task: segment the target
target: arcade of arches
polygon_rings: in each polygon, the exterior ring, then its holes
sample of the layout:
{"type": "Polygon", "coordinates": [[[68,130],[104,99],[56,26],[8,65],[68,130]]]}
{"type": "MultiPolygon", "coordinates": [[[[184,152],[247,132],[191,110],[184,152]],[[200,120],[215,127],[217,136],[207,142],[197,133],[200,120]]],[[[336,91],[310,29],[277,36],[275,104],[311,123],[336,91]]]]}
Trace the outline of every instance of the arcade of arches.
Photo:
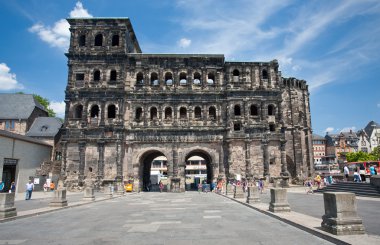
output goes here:
{"type": "Polygon", "coordinates": [[[283,77],[277,60],[263,62],[227,61],[225,55],[213,54],[146,54],[142,52],[130,20],[126,18],[69,18],[71,40],[68,52],[68,80],[65,93],[65,121],[61,132],[62,164],[61,173],[67,187],[71,189],[81,188],[88,183],[93,183],[98,189],[114,181],[133,181],[135,189],[147,189],[158,175],[167,182],[168,191],[182,191],[192,187],[203,178],[208,182],[240,176],[247,179],[281,177],[300,178],[313,174],[312,133],[308,85],[304,80],[283,77]]]}

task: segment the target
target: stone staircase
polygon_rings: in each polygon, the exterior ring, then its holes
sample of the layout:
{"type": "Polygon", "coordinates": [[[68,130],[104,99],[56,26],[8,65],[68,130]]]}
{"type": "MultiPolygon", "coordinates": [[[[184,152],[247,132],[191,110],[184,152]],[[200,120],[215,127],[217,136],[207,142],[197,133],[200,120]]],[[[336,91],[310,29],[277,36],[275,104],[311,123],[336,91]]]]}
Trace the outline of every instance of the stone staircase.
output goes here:
{"type": "Polygon", "coordinates": [[[375,187],[368,183],[345,182],[339,182],[325,187],[319,190],[314,191],[318,193],[329,192],[349,192],[354,193],[358,196],[362,196],[380,198],[380,191],[375,187]]]}

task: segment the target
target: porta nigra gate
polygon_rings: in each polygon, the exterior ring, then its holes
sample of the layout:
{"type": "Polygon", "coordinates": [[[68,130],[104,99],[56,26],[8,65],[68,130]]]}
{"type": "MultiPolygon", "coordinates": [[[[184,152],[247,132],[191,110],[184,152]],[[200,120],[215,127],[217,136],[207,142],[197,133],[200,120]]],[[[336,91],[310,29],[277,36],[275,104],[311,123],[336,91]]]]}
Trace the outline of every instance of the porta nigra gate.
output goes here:
{"type": "Polygon", "coordinates": [[[62,175],[68,188],[75,188],[90,184],[99,187],[116,180],[123,181],[132,180],[136,188],[142,188],[149,179],[151,164],[156,157],[165,157],[167,161],[167,180],[170,191],[184,191],[186,161],[194,156],[202,157],[206,161],[208,182],[223,178],[234,178],[238,175],[249,180],[256,178],[288,176],[293,179],[312,174],[313,166],[308,85],[305,81],[292,78],[282,78],[277,60],[266,62],[227,62],[222,54],[146,54],[142,53],[131,24],[129,18],[84,18],[80,19],[69,19],[71,35],[70,47],[68,53],[68,83],[66,89],[66,106],[65,121],[61,139],[62,151],[62,175]]]}

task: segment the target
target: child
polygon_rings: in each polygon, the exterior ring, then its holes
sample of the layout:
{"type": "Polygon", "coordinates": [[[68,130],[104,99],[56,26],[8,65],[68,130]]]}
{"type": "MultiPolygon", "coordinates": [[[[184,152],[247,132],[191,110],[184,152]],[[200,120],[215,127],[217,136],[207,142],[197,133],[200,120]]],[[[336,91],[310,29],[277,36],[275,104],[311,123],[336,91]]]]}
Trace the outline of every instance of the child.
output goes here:
{"type": "Polygon", "coordinates": [[[312,193],[313,195],[314,191],[313,193],[313,187],[312,182],[313,181],[309,180],[306,182],[307,188],[308,186],[307,194],[312,193]]]}

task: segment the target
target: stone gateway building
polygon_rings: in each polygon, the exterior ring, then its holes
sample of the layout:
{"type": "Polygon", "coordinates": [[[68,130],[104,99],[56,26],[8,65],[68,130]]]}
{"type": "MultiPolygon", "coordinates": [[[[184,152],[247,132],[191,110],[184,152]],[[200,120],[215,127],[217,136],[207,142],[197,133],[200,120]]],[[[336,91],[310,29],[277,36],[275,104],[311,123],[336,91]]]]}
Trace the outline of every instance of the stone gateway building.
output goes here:
{"type": "Polygon", "coordinates": [[[292,78],[282,78],[277,60],[266,62],[227,62],[224,55],[208,54],[148,54],[142,53],[129,18],[69,18],[71,37],[68,54],[68,82],[66,90],[66,112],[62,139],[62,173],[67,187],[76,188],[91,182],[99,187],[116,180],[124,181],[133,180],[134,188],[144,188],[149,182],[151,163],[157,157],[167,157],[168,190],[173,191],[184,191],[186,161],[195,155],[206,160],[208,182],[240,176],[249,180],[255,178],[287,176],[294,178],[310,175],[313,171],[312,138],[308,87],[305,81],[292,78]]]}

